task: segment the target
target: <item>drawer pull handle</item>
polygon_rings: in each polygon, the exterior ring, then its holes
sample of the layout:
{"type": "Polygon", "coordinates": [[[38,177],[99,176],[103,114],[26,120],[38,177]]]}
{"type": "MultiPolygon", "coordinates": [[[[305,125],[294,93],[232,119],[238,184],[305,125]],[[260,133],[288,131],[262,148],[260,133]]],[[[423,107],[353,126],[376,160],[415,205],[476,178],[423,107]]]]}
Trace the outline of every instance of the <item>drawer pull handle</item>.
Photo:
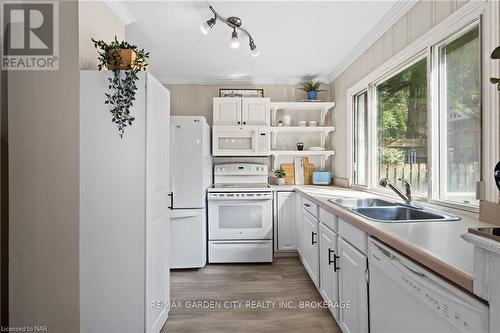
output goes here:
{"type": "Polygon", "coordinates": [[[168,197],[170,197],[170,206],[167,207],[171,210],[175,209],[174,208],[173,206],[174,204],[174,194],[175,193],[171,192],[169,194],[168,192],[168,197]]]}
{"type": "Polygon", "coordinates": [[[335,252],[331,249],[329,247],[328,252],[328,263],[330,266],[333,262],[334,264],[334,260],[331,259],[331,254],[333,253],[335,256],[335,252]]]}
{"type": "Polygon", "coordinates": [[[318,242],[315,241],[316,232],[311,232],[311,244],[314,245],[318,242]]]}
{"type": "Polygon", "coordinates": [[[335,254],[334,253],[334,258],[333,262],[334,266],[334,272],[337,272],[335,271],[340,270],[340,267],[338,267],[337,260],[338,259],[340,259],[340,256],[339,256],[335,254]]]}

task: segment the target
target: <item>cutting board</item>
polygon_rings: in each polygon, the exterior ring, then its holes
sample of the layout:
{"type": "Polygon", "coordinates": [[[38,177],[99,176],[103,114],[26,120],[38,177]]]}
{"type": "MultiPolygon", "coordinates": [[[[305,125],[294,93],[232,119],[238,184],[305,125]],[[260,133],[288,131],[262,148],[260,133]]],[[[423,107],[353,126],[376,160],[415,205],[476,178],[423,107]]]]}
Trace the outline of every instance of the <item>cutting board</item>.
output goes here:
{"type": "Polygon", "coordinates": [[[294,160],[295,180],[295,184],[298,185],[303,185],[304,183],[304,170],[303,159],[300,157],[295,157],[294,160]]]}
{"type": "Polygon", "coordinates": [[[294,164],[292,163],[283,163],[282,165],[281,163],[281,168],[284,170],[286,174],[285,179],[285,184],[288,185],[294,185],[295,183],[295,177],[294,172],[295,174],[294,164]]]}
{"type": "Polygon", "coordinates": [[[313,184],[312,183],[312,175],[315,169],[314,164],[310,163],[309,164],[308,157],[304,157],[303,159],[304,173],[304,184],[309,185],[313,184]]]}
{"type": "MultiPolygon", "coordinates": [[[[282,162],[281,167],[285,172],[286,173],[285,180],[285,184],[288,185],[294,185],[295,183],[295,168],[293,163],[283,163],[282,162]]],[[[315,169],[314,164],[310,163],[309,162],[307,157],[303,157],[302,163],[304,167],[304,184],[312,184],[312,174],[314,170],[315,169]]]]}

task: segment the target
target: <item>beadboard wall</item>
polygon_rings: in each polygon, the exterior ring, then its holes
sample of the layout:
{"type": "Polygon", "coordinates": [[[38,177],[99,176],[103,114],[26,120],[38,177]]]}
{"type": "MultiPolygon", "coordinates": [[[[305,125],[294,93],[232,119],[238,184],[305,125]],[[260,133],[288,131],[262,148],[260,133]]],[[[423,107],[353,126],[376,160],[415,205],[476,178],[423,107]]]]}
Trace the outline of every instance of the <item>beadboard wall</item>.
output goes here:
{"type": "Polygon", "coordinates": [[[336,153],[334,165],[336,176],[347,179],[351,177],[348,173],[350,163],[347,152],[343,147],[346,147],[348,136],[347,128],[348,124],[347,111],[347,90],[369,73],[394,56],[444,19],[463,6],[468,1],[446,0],[422,0],[397,22],[365,52],[359,57],[339,76],[332,82],[330,95],[336,103],[334,115],[334,122],[336,126],[335,138],[336,146],[336,153]]]}
{"type": "MultiPolygon", "coordinates": [[[[207,85],[185,84],[166,84],[165,86],[170,90],[171,96],[171,115],[205,116],[210,125],[212,125],[212,107],[213,97],[217,97],[219,93],[219,89],[250,89],[255,88],[264,89],[264,96],[270,98],[272,102],[290,102],[299,101],[307,97],[305,92],[297,89],[298,85],[254,85],[232,84],[217,84],[207,85]]],[[[330,91],[319,93],[318,98],[325,101],[330,101],[330,91]]]]}

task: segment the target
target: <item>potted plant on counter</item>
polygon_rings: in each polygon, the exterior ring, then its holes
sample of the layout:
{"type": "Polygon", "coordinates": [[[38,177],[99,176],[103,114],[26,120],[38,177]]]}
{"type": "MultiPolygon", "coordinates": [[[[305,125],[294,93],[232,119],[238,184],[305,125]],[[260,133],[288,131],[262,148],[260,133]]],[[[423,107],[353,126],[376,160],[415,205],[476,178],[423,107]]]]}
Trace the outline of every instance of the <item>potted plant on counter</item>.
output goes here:
{"type": "Polygon", "coordinates": [[[307,99],[311,101],[313,101],[317,99],[317,93],[325,90],[320,89],[322,83],[319,81],[315,81],[311,79],[309,79],[299,84],[301,85],[299,89],[305,91],[307,94],[307,99]]]}
{"type": "Polygon", "coordinates": [[[283,168],[281,168],[274,171],[274,174],[277,180],[277,184],[280,185],[285,185],[285,180],[286,174],[283,168]]]}
{"type": "Polygon", "coordinates": [[[120,137],[123,138],[124,130],[126,126],[131,126],[135,118],[130,114],[130,109],[133,105],[137,88],[138,72],[147,70],[148,64],[149,52],[145,52],[143,49],[139,50],[136,46],[124,41],[118,41],[116,37],[110,44],[103,41],[97,41],[92,38],[95,48],[98,49],[98,70],[100,71],[105,67],[112,72],[109,82],[109,93],[105,93],[106,99],[105,104],[109,104],[112,117],[112,122],[116,124],[120,137]]]}

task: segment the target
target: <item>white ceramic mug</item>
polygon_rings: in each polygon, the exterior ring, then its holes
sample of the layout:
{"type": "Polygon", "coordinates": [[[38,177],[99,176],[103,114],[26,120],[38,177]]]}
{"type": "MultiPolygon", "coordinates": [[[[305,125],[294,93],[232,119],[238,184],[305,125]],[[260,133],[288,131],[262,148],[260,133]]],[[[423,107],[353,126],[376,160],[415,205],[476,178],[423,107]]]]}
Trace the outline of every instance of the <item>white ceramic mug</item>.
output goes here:
{"type": "Polygon", "coordinates": [[[318,121],[309,121],[308,123],[310,127],[315,127],[319,125],[318,121]]]}
{"type": "Polygon", "coordinates": [[[299,127],[306,127],[307,126],[307,122],[305,121],[299,121],[298,123],[299,127]]]}
{"type": "Polygon", "coordinates": [[[291,116],[289,115],[284,115],[283,118],[283,122],[284,126],[291,126],[291,116]]]}

